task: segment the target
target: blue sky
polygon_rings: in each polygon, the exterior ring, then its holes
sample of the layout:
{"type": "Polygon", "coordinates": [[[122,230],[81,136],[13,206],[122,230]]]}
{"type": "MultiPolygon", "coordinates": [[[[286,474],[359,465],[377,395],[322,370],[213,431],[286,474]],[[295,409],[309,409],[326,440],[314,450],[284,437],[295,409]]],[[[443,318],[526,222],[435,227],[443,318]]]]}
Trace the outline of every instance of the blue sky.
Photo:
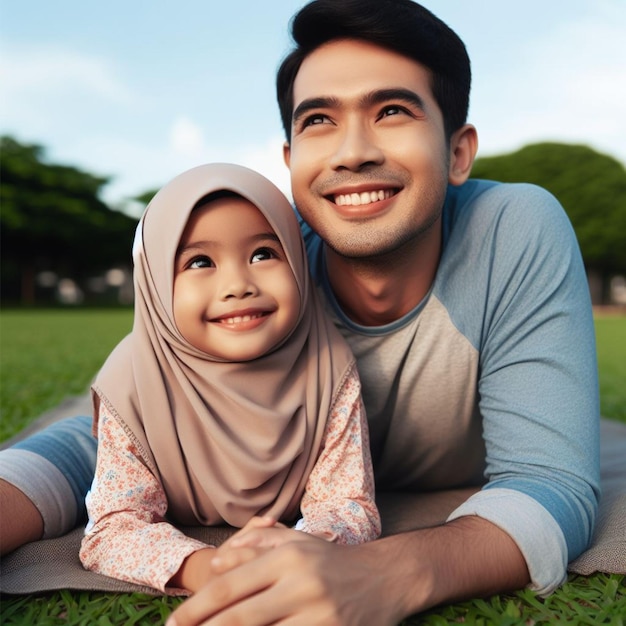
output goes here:
{"type": "MultiPolygon", "coordinates": [[[[0,4],[0,133],[45,146],[49,160],[77,166],[112,179],[104,194],[111,203],[162,185],[182,170],[206,161],[233,161],[259,169],[290,195],[288,173],[282,162],[282,133],[273,91],[276,66],[289,48],[287,24],[303,0],[176,0],[110,0],[96,3],[83,0],[6,0],[0,4]]],[[[473,65],[474,79],[469,121],[478,127],[481,156],[504,153],[532,142],[547,140],[586,144],[626,163],[626,0],[483,0],[425,0],[423,4],[449,24],[465,40],[473,65]]]]}

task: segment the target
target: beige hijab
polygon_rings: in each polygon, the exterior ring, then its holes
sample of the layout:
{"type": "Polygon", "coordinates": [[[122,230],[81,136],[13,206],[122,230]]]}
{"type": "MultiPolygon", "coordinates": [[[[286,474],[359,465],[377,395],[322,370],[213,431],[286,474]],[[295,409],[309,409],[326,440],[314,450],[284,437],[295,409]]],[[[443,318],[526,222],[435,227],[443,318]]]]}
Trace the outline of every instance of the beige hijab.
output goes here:
{"type": "Polygon", "coordinates": [[[134,265],[135,310],[133,331],[117,346],[103,366],[92,388],[96,419],[100,402],[104,402],[138,447],[143,460],[163,484],[169,503],[168,517],[179,523],[213,525],[225,522],[242,527],[253,515],[268,514],[287,521],[296,518],[307,478],[318,457],[327,419],[337,392],[353,361],[349,348],[324,313],[308,276],[306,253],[295,214],[285,196],[264,177],[244,167],[227,164],[208,164],[189,170],[168,183],[150,202],[139,224],[133,250],[134,265]],[[176,249],[192,209],[207,194],[222,190],[234,191],[259,208],[280,239],[300,291],[300,318],[287,340],[258,359],[242,363],[218,361],[191,346],[178,331],[173,318],[173,284],[176,249]]]}

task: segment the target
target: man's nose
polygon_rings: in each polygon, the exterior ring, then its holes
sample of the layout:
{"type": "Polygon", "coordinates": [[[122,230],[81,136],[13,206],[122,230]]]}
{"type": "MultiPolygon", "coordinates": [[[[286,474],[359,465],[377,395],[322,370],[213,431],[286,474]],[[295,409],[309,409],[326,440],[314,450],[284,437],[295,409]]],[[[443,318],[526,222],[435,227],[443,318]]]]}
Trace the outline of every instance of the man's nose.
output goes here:
{"type": "Polygon", "coordinates": [[[363,123],[358,120],[353,120],[345,124],[337,145],[330,159],[330,164],[333,169],[345,169],[357,171],[367,165],[381,164],[385,158],[383,152],[379,147],[371,130],[363,123]]]}

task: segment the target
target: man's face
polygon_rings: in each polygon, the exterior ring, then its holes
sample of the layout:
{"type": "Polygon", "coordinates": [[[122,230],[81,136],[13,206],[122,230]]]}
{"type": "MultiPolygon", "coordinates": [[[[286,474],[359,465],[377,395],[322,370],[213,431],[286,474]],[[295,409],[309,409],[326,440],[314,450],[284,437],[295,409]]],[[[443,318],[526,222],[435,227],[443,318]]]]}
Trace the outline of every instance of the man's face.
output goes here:
{"type": "Polygon", "coordinates": [[[429,71],[409,58],[365,42],[354,40],[337,40],[323,45],[310,54],[301,65],[294,84],[294,109],[291,145],[285,147],[285,160],[290,168],[294,201],[303,218],[338,255],[355,258],[365,258],[393,252],[417,238],[439,237],[439,220],[448,182],[449,159],[442,115],[431,92],[429,71]]]}

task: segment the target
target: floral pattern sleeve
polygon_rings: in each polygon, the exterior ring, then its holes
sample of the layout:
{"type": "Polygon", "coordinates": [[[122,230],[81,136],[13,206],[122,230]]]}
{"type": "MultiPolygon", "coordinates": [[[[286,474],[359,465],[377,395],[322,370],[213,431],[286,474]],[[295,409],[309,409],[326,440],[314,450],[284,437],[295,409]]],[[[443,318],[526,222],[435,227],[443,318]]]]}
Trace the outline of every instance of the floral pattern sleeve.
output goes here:
{"type": "Polygon", "coordinates": [[[296,529],[314,533],[329,533],[334,536],[337,543],[356,544],[372,540],[378,537],[381,531],[380,517],[375,502],[375,490],[367,424],[356,366],[353,366],[338,395],[328,419],[321,454],[308,480],[301,504],[302,519],[296,524],[296,529]]]}
{"type": "Polygon", "coordinates": [[[94,481],[86,499],[89,520],[81,546],[80,558],[85,568],[109,576],[130,582],[149,586],[172,595],[185,595],[188,591],[167,587],[167,583],[191,553],[209,547],[202,542],[189,538],[165,520],[167,498],[159,481],[140,459],[136,448],[121,426],[101,403],[98,430],[98,454],[94,481]]]}

